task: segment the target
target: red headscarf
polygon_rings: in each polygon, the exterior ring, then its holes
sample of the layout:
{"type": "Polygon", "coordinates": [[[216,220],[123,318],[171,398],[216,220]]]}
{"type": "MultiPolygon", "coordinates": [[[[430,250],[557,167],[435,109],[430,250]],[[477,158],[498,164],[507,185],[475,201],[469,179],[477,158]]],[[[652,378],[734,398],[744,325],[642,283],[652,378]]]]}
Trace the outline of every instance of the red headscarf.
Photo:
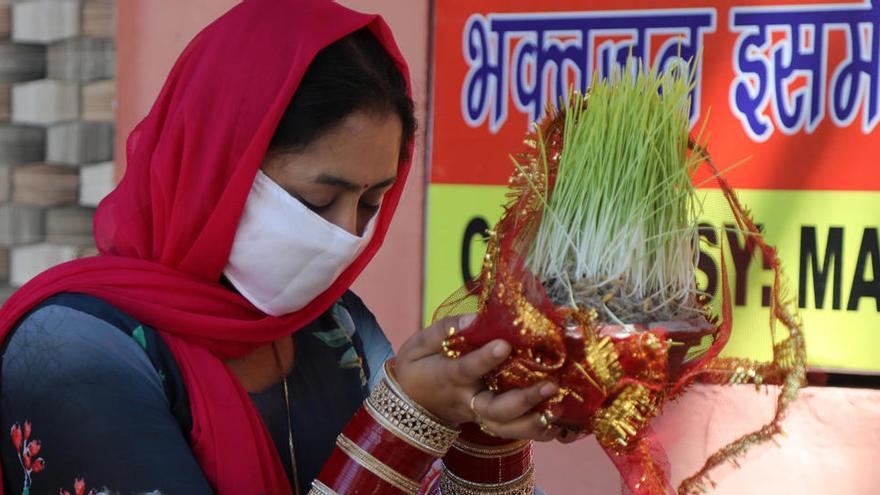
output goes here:
{"type": "Polygon", "coordinates": [[[325,292],[300,311],[278,318],[267,316],[218,282],[225,267],[243,207],[276,127],[309,64],[320,49],[367,25],[396,63],[408,83],[408,69],[384,21],[378,16],[359,13],[327,0],[245,0],[202,31],[180,55],[150,113],[128,137],[126,174],[117,188],[101,204],[95,216],[95,237],[101,256],[68,262],[42,273],[14,294],[0,312],[0,342],[31,308],[55,293],[74,291],[99,297],[159,331],[174,355],[187,385],[193,420],[190,445],[211,486],[220,494],[288,494],[290,487],[275,447],[248,395],[224,362],[292,333],[322,314],[342,295],[380,247],[401,194],[409,166],[408,157],[400,158],[397,183],[385,194],[374,236],[366,249],[325,292]]]}

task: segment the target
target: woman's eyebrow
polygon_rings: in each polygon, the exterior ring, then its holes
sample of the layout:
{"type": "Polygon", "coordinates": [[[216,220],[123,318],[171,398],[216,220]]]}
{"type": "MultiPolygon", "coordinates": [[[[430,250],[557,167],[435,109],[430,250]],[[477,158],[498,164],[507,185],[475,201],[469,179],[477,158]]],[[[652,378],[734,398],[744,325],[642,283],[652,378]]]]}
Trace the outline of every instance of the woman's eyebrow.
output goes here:
{"type": "MultiPolygon", "coordinates": [[[[339,187],[348,191],[357,192],[365,189],[364,185],[355,183],[343,178],[329,174],[322,173],[315,178],[314,182],[327,185],[339,187]]],[[[368,185],[367,189],[371,190],[380,189],[392,185],[396,180],[397,176],[393,176],[373,185],[368,185]]]]}

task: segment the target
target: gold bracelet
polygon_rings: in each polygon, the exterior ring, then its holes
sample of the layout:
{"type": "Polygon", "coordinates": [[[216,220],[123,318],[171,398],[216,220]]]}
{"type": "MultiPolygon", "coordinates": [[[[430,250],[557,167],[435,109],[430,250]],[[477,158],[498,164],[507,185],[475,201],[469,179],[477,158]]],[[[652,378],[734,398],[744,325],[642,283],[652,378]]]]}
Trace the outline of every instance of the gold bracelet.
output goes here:
{"type": "Polygon", "coordinates": [[[377,459],[371,454],[342,434],[337,437],[337,446],[354,461],[384,481],[405,493],[416,495],[421,485],[416,481],[406,477],[377,459]]]}
{"type": "Polygon", "coordinates": [[[438,422],[425,414],[410,401],[395,394],[391,389],[387,380],[381,379],[365,403],[367,411],[384,427],[400,438],[407,439],[407,442],[436,457],[442,457],[449,449],[458,436],[459,431],[438,422]]]}
{"type": "Polygon", "coordinates": [[[326,485],[316,478],[312,483],[311,488],[307,495],[338,495],[336,491],[326,485]]]}
{"type": "Polygon", "coordinates": [[[469,442],[459,438],[453,443],[453,448],[473,457],[484,458],[497,458],[510,456],[520,452],[531,445],[531,442],[527,440],[521,440],[502,445],[492,446],[481,445],[469,442]]]}
{"type": "Polygon", "coordinates": [[[456,475],[447,469],[444,464],[439,481],[440,491],[442,495],[533,495],[534,491],[534,467],[530,466],[528,470],[516,479],[507,482],[495,484],[487,484],[468,481],[456,475]]]}
{"type": "Polygon", "coordinates": [[[439,450],[423,441],[417,440],[414,436],[422,436],[409,433],[396,425],[373,406],[371,400],[364,401],[364,408],[373,420],[400,440],[417,449],[433,457],[442,457],[446,452],[439,450]]]}
{"type": "Polygon", "coordinates": [[[445,422],[423,407],[416,402],[409,398],[397,381],[394,371],[391,365],[395,360],[394,358],[387,360],[384,364],[385,375],[387,379],[389,388],[399,397],[413,406],[426,416],[435,422],[448,427],[445,422]]]}

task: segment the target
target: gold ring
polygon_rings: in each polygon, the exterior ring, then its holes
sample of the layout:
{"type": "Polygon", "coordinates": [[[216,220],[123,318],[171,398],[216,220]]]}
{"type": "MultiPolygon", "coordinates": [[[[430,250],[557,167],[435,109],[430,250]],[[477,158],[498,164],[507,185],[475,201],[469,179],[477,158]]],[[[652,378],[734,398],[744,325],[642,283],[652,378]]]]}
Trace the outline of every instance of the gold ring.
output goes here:
{"type": "Polygon", "coordinates": [[[552,422],[552,415],[548,411],[544,411],[539,417],[539,421],[542,427],[546,430],[551,429],[553,425],[552,422]]]}
{"type": "Polygon", "coordinates": [[[482,432],[492,437],[497,437],[497,436],[494,432],[490,431],[486,425],[484,424],[480,418],[478,418],[478,424],[482,432]]]}
{"type": "Polygon", "coordinates": [[[483,429],[483,421],[481,417],[477,412],[475,408],[475,403],[477,395],[481,392],[476,392],[472,397],[469,403],[469,407],[472,412],[474,416],[474,422],[480,425],[481,429],[483,429]]]}
{"type": "Polygon", "coordinates": [[[461,352],[452,348],[452,339],[455,335],[457,330],[455,326],[449,326],[446,332],[447,336],[442,342],[442,349],[445,356],[451,359],[455,359],[461,356],[461,352]]]}

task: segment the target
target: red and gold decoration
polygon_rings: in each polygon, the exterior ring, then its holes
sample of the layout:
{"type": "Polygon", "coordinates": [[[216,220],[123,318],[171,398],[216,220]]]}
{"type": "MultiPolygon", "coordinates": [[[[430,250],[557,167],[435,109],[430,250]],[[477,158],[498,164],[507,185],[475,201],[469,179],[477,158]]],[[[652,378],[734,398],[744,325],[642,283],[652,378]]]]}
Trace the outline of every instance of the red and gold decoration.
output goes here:
{"type": "MultiPolygon", "coordinates": [[[[613,324],[598,317],[599,307],[563,305],[552,302],[540,277],[528,269],[525,262],[554,189],[565,131],[566,108],[546,117],[525,140],[525,149],[513,158],[520,165],[509,181],[509,200],[502,217],[491,232],[480,277],[446,301],[435,313],[435,318],[476,311],[478,317],[471,325],[449,336],[443,347],[448,357],[456,358],[500,337],[510,342],[515,349],[509,359],[485,378],[488,387],[499,392],[548,380],[560,385],[560,393],[538,407],[558,426],[579,433],[593,433],[621,473],[626,486],[635,495],[659,495],[673,492],[663,449],[651,434],[650,424],[667,402],[681,395],[691,383],[778,385],[779,396],[774,417],[758,430],[737,439],[710,456],[699,471],[682,482],[677,491],[680,495],[706,492],[713,484],[708,473],[724,462],[736,463],[746,450],[781,433],[780,421],[800,387],[805,383],[805,347],[800,322],[790,301],[785,300],[783,272],[774,248],[766,244],[752,218],[712,162],[706,149],[690,141],[687,154],[700,160],[711,184],[723,191],[727,208],[739,229],[760,252],[775,274],[770,297],[769,331],[774,336],[773,359],[767,363],[718,356],[731,333],[732,311],[722,251],[720,302],[698,297],[702,316],[674,321],[648,321],[638,324],[613,324]]],[[[455,485],[459,474],[478,479],[480,474],[455,461],[456,450],[473,453],[466,443],[450,452],[455,469],[445,483],[455,485]]],[[[480,493],[464,488],[451,493],[480,493]]]]}

